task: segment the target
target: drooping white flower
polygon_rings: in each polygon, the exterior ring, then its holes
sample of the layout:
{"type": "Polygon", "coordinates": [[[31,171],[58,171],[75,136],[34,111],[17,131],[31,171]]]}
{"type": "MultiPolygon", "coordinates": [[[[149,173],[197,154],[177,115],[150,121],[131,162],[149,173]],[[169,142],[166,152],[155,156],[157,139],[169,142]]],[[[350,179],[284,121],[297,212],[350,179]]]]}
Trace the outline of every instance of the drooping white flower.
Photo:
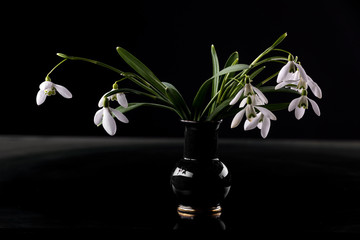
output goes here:
{"type": "Polygon", "coordinates": [[[56,94],[56,90],[57,91],[61,94],[60,95],[67,99],[72,98],[72,94],[71,93],[68,89],[63,86],[56,84],[50,81],[45,81],[41,83],[39,87],[40,89],[37,94],[36,99],[37,105],[41,105],[45,101],[47,96],[51,96],[56,94]]]}
{"type": "Polygon", "coordinates": [[[300,64],[296,63],[293,61],[289,61],[280,71],[278,75],[277,82],[278,84],[275,86],[275,90],[282,88],[288,85],[296,85],[296,89],[300,90],[301,89],[307,89],[307,86],[309,86],[311,90],[316,97],[320,99],[322,98],[322,93],[321,89],[316,82],[313,81],[306,73],[304,69],[300,64]],[[295,66],[298,69],[294,72],[290,69],[294,69],[295,66]]]}
{"type": "Polygon", "coordinates": [[[255,87],[249,82],[250,83],[246,83],[244,87],[238,92],[229,104],[231,105],[235,105],[240,99],[242,95],[245,97],[244,99],[246,99],[247,96],[256,96],[256,97],[255,101],[257,102],[256,105],[263,105],[268,103],[268,101],[264,94],[257,88],[255,87]]]}
{"type": "Polygon", "coordinates": [[[288,80],[292,79],[294,73],[296,69],[295,66],[296,66],[294,61],[288,61],[281,69],[277,77],[277,83],[279,83],[288,80]]]}
{"type": "Polygon", "coordinates": [[[245,114],[247,120],[245,122],[244,126],[244,130],[249,130],[254,129],[257,125],[261,130],[261,134],[264,139],[268,134],[270,127],[270,120],[275,120],[277,119],[275,115],[269,110],[265,108],[258,105],[253,104],[255,99],[255,98],[254,94],[246,99],[245,99],[240,103],[240,107],[245,107],[237,113],[234,117],[231,124],[231,128],[234,128],[238,126],[242,120],[245,114]],[[257,109],[258,113],[256,111],[257,109]]]}
{"type": "Polygon", "coordinates": [[[255,129],[253,128],[258,127],[261,131],[261,136],[264,138],[266,138],[269,132],[271,124],[271,121],[269,120],[275,120],[277,119],[275,115],[269,110],[265,108],[259,107],[256,108],[260,110],[260,111],[255,118],[254,117],[251,121],[247,120],[245,121],[244,128],[245,131],[255,129]]]}
{"type": "Polygon", "coordinates": [[[113,117],[114,116],[120,121],[124,123],[128,123],[129,122],[125,115],[119,111],[108,106],[108,103],[104,103],[103,108],[102,108],[95,113],[94,119],[94,123],[98,126],[102,123],[103,126],[105,130],[108,134],[112,136],[116,133],[117,129],[116,123],[113,117]]]}
{"type": "MultiPolygon", "coordinates": [[[[128,102],[126,96],[123,92],[121,92],[112,95],[108,97],[108,100],[115,101],[117,101],[122,107],[127,108],[128,106],[128,102]]],[[[98,106],[101,107],[103,106],[104,98],[107,94],[116,89],[112,89],[112,90],[104,94],[99,101],[98,106]]]]}
{"type": "Polygon", "coordinates": [[[308,109],[309,101],[310,101],[312,107],[316,115],[320,116],[320,111],[319,107],[315,101],[307,97],[307,91],[305,90],[303,90],[301,96],[291,101],[288,107],[288,111],[290,112],[294,110],[295,110],[295,116],[298,120],[302,118],[304,115],[306,109],[308,109]]]}

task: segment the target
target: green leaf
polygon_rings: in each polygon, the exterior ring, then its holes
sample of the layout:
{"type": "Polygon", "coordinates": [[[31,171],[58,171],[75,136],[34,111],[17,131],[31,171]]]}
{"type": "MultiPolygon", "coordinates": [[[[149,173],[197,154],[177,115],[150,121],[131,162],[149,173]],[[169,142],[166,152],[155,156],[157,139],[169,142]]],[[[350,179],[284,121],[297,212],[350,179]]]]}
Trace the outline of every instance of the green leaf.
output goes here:
{"type": "Polygon", "coordinates": [[[228,104],[230,103],[232,99],[227,99],[217,106],[207,118],[206,120],[208,121],[217,120],[221,120],[217,118],[219,115],[222,116],[222,113],[226,110],[232,107],[228,104]]]}
{"type": "MultiPolygon", "coordinates": [[[[224,67],[224,69],[226,68],[237,64],[239,55],[238,52],[235,52],[231,54],[228,59],[224,67]]],[[[231,72],[233,73],[229,73],[225,76],[224,77],[225,82],[227,78],[232,78],[234,76],[235,72],[231,72]]]]}
{"type": "Polygon", "coordinates": [[[212,88],[212,97],[218,92],[219,84],[219,75],[217,75],[219,71],[219,63],[216,51],[214,45],[212,45],[211,48],[212,63],[213,67],[213,76],[214,76],[212,88]]]}
{"type": "Polygon", "coordinates": [[[278,45],[284,40],[287,35],[287,33],[285,33],[279,37],[273,44],[258,56],[250,65],[253,66],[264,56],[273,50],[278,45]]]}
{"type": "Polygon", "coordinates": [[[204,106],[205,107],[207,96],[209,92],[208,91],[211,85],[212,81],[212,79],[209,79],[205,81],[199,89],[193,101],[193,104],[192,104],[194,112],[194,120],[196,121],[200,120],[198,118],[201,110],[204,106]]]}
{"type": "Polygon", "coordinates": [[[230,66],[226,68],[225,68],[217,73],[217,75],[212,77],[213,78],[217,76],[223,75],[229,73],[240,71],[245,70],[243,69],[248,69],[249,67],[249,65],[245,64],[237,64],[230,66]]]}
{"type": "Polygon", "coordinates": [[[142,96],[149,97],[155,100],[159,99],[155,96],[151,94],[150,94],[140,91],[134,89],[126,88],[118,88],[120,89],[113,90],[106,94],[104,97],[108,97],[118,93],[131,93],[142,96]]]}
{"type": "Polygon", "coordinates": [[[154,73],[139,60],[134,56],[126,50],[120,47],[116,47],[117,51],[127,64],[131,67],[141,76],[147,81],[156,89],[163,94],[165,94],[165,87],[160,80],[156,77],[154,73]]]}
{"type": "Polygon", "coordinates": [[[253,79],[261,72],[266,68],[266,66],[262,66],[262,67],[258,69],[249,75],[250,79],[253,79]]]}
{"type": "Polygon", "coordinates": [[[185,101],[180,93],[172,84],[165,82],[161,83],[164,84],[166,87],[165,92],[166,90],[166,95],[167,95],[171,103],[172,103],[182,119],[189,119],[189,118],[191,114],[189,109],[185,101]]]}
{"type": "Polygon", "coordinates": [[[287,37],[287,33],[285,33],[281,35],[269,48],[264,51],[267,52],[267,53],[273,50],[278,45],[287,37]]]}
{"type": "Polygon", "coordinates": [[[274,57],[270,57],[258,62],[252,66],[255,67],[264,63],[269,62],[282,62],[287,63],[288,61],[288,59],[284,57],[280,56],[272,56],[274,57]]]}
{"type": "Polygon", "coordinates": [[[154,107],[165,109],[166,109],[177,112],[176,111],[174,108],[165,105],[153,103],[129,103],[128,107],[126,108],[125,108],[121,106],[117,107],[116,109],[123,113],[125,113],[138,108],[141,107],[145,106],[154,107]]]}
{"type": "Polygon", "coordinates": [[[225,64],[224,68],[234,65],[233,63],[238,60],[239,56],[238,52],[237,51],[233,53],[229,56],[229,57],[225,64]]]}
{"type": "MultiPolygon", "coordinates": [[[[217,106],[221,101],[221,100],[224,96],[223,97],[224,92],[226,92],[225,86],[228,84],[228,79],[233,80],[231,79],[235,76],[235,72],[231,72],[220,76],[220,82],[221,84],[218,96],[216,103],[217,106]]],[[[228,59],[226,63],[224,68],[225,68],[236,65],[238,61],[238,53],[236,52],[234,52],[228,59]]]]}
{"type": "Polygon", "coordinates": [[[265,84],[269,81],[274,78],[278,75],[279,71],[277,71],[277,72],[273,74],[258,84],[256,87],[259,87],[265,84]]]}

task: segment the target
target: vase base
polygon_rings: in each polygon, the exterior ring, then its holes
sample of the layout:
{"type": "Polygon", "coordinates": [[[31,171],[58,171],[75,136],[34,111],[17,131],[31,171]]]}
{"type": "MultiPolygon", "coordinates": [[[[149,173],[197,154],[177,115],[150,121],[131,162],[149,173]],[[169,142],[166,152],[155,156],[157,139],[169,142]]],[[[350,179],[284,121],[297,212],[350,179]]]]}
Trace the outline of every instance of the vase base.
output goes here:
{"type": "Polygon", "coordinates": [[[196,217],[202,217],[219,218],[221,215],[221,211],[222,209],[220,205],[214,206],[216,207],[200,208],[193,208],[190,206],[179,205],[177,209],[177,211],[180,217],[184,219],[192,219],[196,217]]]}

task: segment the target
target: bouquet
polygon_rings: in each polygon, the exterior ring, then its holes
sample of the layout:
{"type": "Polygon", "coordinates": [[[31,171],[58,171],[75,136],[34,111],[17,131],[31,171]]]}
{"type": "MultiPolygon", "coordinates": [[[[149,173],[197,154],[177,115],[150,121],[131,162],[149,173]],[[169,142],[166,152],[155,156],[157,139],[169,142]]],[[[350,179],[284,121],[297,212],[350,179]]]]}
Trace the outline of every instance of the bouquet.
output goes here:
{"type": "Polygon", "coordinates": [[[45,81],[40,84],[36,99],[38,105],[43,104],[47,97],[57,93],[66,98],[72,98],[72,94],[66,87],[54,83],[50,76],[58,67],[69,61],[83,61],[103,67],[119,74],[119,79],[113,83],[112,89],[104,94],[98,102],[99,109],[95,114],[93,121],[98,126],[102,125],[106,132],[112,136],[116,133],[117,127],[115,119],[123,123],[130,122],[124,113],[143,107],[154,107],[172,111],[183,120],[203,122],[204,121],[217,121],[227,117],[232,117],[231,128],[236,128],[244,120],[244,130],[259,129],[262,137],[266,138],[270,130],[271,122],[278,119],[273,112],[287,109],[289,112],[294,111],[296,119],[301,119],[309,106],[309,102],[316,115],[320,116],[320,110],[318,104],[308,96],[310,92],[317,98],[322,98],[322,92],[319,86],[308,76],[298,58],[288,51],[277,47],[286,37],[288,33],[284,33],[269,47],[258,56],[249,64],[238,63],[238,52],[232,53],[228,58],[223,68],[221,70],[215,47],[211,45],[212,69],[212,75],[203,82],[193,100],[191,105],[187,104],[182,95],[173,84],[160,81],[151,70],[133,55],[123,48],[117,46],[116,50],[121,57],[135,72],[126,72],[102,62],[82,57],[72,56],[61,53],[56,54],[63,59],[45,76],[45,81]],[[276,103],[269,103],[265,93],[281,93],[283,92],[294,94],[295,98],[288,102],[276,103]],[[279,70],[267,77],[258,79],[259,74],[265,69],[267,64],[276,62],[280,64],[279,70]],[[126,95],[130,94],[138,95],[146,101],[128,103],[126,95]],[[126,88],[126,81],[131,81],[136,88],[126,88]],[[111,107],[111,102],[117,102],[118,107],[111,107]],[[272,79],[277,80],[273,85],[269,85],[272,79]]]}

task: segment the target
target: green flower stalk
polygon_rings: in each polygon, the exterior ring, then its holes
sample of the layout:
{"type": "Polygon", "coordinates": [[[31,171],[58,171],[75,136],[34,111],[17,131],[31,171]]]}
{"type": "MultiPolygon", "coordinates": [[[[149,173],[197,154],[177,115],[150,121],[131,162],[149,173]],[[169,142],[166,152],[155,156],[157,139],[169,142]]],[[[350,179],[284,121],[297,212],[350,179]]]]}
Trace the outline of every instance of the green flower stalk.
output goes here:
{"type": "Polygon", "coordinates": [[[128,120],[123,113],[143,107],[155,107],[173,111],[183,120],[200,121],[216,121],[228,117],[233,117],[231,128],[237,127],[245,116],[244,130],[259,128],[263,138],[267,137],[270,127],[270,120],[276,120],[276,117],[272,111],[288,109],[290,111],[295,110],[295,116],[299,119],[304,115],[304,111],[308,108],[309,100],[316,114],[320,115],[319,106],[307,96],[308,85],[316,97],[321,98],[322,93],[320,88],[307,74],[296,58],[287,50],[276,48],[288,35],[284,32],[270,47],[266,49],[249,64],[238,64],[239,56],[237,51],[230,55],[222,69],[214,45],[211,46],[211,56],[213,69],[211,77],[203,82],[196,94],[191,105],[187,104],[182,95],[173,84],[160,81],[150,69],[132,54],[120,47],[116,48],[118,54],[135,72],[126,72],[102,62],[86,58],[66,55],[61,53],[56,54],[64,59],[52,69],[46,76],[46,81],[42,83],[36,99],[38,105],[42,104],[48,96],[53,96],[57,90],[65,98],[71,98],[71,93],[64,87],[51,82],[50,74],[66,61],[82,61],[97,65],[117,73],[123,78],[112,84],[112,90],[103,95],[98,104],[101,109],[96,112],[94,119],[96,125],[102,125],[109,135],[114,135],[116,131],[116,124],[113,117],[126,124],[128,120]],[[269,103],[264,93],[270,92],[280,93],[282,92],[293,93],[301,96],[288,103],[269,103]],[[279,63],[283,65],[281,69],[264,79],[258,79],[259,74],[264,70],[269,63],[279,63]],[[128,103],[126,95],[132,94],[141,96],[149,101],[128,103]],[[124,87],[127,81],[131,81],[138,87],[137,89],[124,87]],[[269,82],[276,77],[277,86],[264,86],[269,82]],[[119,106],[115,108],[110,108],[110,101],[117,101],[119,106]],[[280,53],[280,55],[269,56],[270,53],[280,53]],[[240,102],[239,106],[235,107],[236,102],[240,102]]]}

